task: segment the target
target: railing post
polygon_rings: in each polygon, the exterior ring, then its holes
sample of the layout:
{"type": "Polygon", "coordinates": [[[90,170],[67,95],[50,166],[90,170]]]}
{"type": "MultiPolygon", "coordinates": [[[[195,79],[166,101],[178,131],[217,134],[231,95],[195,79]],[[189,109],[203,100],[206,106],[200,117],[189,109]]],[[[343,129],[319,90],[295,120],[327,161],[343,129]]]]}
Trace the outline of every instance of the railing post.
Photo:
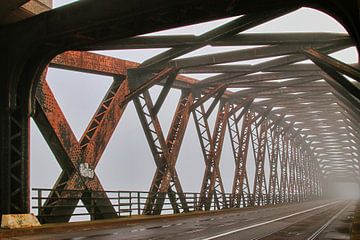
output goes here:
{"type": "Polygon", "coordinates": [[[140,198],[140,192],[137,192],[137,202],[138,208],[137,206],[138,210],[138,215],[142,214],[141,213],[141,209],[140,198]]]}
{"type": "MultiPolygon", "coordinates": [[[[37,195],[38,199],[38,216],[43,216],[42,215],[42,191],[41,189],[37,189],[38,193],[37,195]]],[[[39,217],[41,218],[43,217],[39,217]]]]}
{"type": "Polygon", "coordinates": [[[119,190],[117,196],[118,194],[118,214],[119,218],[121,215],[120,202],[121,204],[120,200],[121,194],[119,190]]]}
{"type": "Polygon", "coordinates": [[[194,195],[194,202],[193,204],[194,208],[194,212],[197,208],[197,193],[194,193],[193,197],[194,195]]]}
{"type": "Polygon", "coordinates": [[[133,193],[129,192],[129,211],[131,217],[132,215],[132,194],[133,193]]]}
{"type": "Polygon", "coordinates": [[[95,204],[96,200],[94,198],[94,192],[92,191],[90,192],[91,206],[91,220],[95,220],[96,219],[95,216],[95,204]]]}

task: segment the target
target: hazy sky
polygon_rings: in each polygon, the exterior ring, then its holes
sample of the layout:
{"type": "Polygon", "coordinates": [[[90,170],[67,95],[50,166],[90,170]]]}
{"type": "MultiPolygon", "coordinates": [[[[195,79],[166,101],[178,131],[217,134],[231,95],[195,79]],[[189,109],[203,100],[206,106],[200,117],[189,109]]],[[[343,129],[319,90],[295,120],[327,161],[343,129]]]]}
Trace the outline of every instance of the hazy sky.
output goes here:
{"type": "MultiPolygon", "coordinates": [[[[97,174],[106,190],[141,190],[148,191],[155,169],[155,165],[142,128],[133,104],[129,103],[127,108],[96,169],[97,174]]],[[[77,138],[81,136],[97,107],[111,83],[111,78],[103,76],[54,69],[50,69],[47,78],[49,84],[71,127],[77,138]]],[[[304,8],[252,29],[246,32],[345,32],[344,28],[332,18],[315,10],[304,8]]],[[[192,116],[191,117],[176,166],[184,191],[190,191],[199,192],[205,167],[192,116]]],[[[31,187],[51,188],[59,175],[61,169],[33,121],[31,121],[31,187]]],[[[232,187],[234,164],[229,136],[227,132],[225,140],[220,166],[222,176],[226,191],[230,192],[232,187]]],[[[165,49],[155,49],[143,50],[119,51],[102,51],[98,53],[132,61],[141,62],[159,53],[165,49]]],[[[159,117],[165,136],[166,136],[180,93],[179,91],[172,90],[159,113],[159,117]]],[[[224,23],[231,19],[226,19],[155,33],[153,34],[200,34],[224,23]]],[[[356,49],[352,48],[332,55],[346,62],[352,63],[357,61],[356,49]]],[[[205,47],[185,56],[191,56],[232,49],[205,47]]],[[[54,8],[73,1],[54,0],[54,8]]],[[[250,161],[248,167],[249,177],[252,182],[254,168],[250,161]]],[[[150,90],[153,97],[158,94],[161,88],[156,86],[150,90]]],[[[206,77],[205,75],[191,75],[199,79],[206,77]]],[[[266,171],[266,177],[270,173],[266,171]]],[[[211,121],[213,126],[213,117],[211,121]]]]}

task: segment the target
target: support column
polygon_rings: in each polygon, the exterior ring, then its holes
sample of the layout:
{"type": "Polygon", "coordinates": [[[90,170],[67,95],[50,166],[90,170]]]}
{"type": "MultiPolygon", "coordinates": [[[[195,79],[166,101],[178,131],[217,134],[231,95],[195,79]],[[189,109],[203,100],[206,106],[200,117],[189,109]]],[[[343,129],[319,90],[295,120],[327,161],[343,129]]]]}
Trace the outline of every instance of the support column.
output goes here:
{"type": "Polygon", "coordinates": [[[29,119],[27,109],[27,105],[19,102],[19,105],[13,110],[9,110],[6,106],[7,102],[2,95],[1,104],[1,112],[0,116],[1,122],[1,137],[0,144],[1,148],[0,169],[0,215],[5,214],[27,213],[30,211],[29,194],[29,119]]]}

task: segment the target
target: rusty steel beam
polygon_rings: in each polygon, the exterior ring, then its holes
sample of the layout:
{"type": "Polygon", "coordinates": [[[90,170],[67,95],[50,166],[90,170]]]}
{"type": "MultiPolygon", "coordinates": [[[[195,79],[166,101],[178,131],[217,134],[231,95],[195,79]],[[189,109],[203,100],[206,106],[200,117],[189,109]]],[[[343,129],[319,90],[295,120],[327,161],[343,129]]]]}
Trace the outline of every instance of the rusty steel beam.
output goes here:
{"type": "MultiPolygon", "coordinates": [[[[210,91],[200,98],[198,98],[196,102],[193,103],[190,110],[193,111],[215,95],[220,95],[221,97],[224,93],[224,90],[225,92],[227,86],[224,84],[222,84],[210,90],[210,91]]],[[[212,102],[216,102],[217,103],[220,98],[218,97],[212,102]]]]}
{"type": "Polygon", "coordinates": [[[296,201],[296,197],[297,193],[296,192],[297,190],[295,180],[295,157],[294,159],[295,154],[294,152],[295,150],[292,139],[290,139],[289,144],[289,166],[289,201],[292,202],[296,201]]]}
{"type": "Polygon", "coordinates": [[[82,72],[102,75],[113,76],[126,76],[128,69],[136,68],[139,64],[134,62],[128,61],[123,60],[111,57],[89,52],[75,51],[68,51],[58,55],[54,58],[53,58],[49,64],[50,67],[58,68],[61,69],[78,71],[82,72]]]}
{"type": "MultiPolygon", "coordinates": [[[[86,191],[102,190],[99,180],[88,175],[93,172],[128,101],[140,94],[145,103],[142,107],[142,123],[152,149],[160,147],[162,152],[153,152],[158,167],[147,205],[150,213],[157,214],[161,212],[163,192],[168,194],[175,212],[187,208],[175,168],[176,160],[190,112],[200,109],[201,120],[207,120],[220,101],[219,122],[212,136],[206,122],[199,137],[208,134],[206,141],[210,143],[208,151],[210,158],[204,153],[207,169],[206,178],[210,180],[210,187],[206,184],[203,196],[214,191],[215,201],[220,209],[219,199],[223,198],[222,207],[227,205],[218,167],[226,121],[233,121],[232,129],[246,116],[249,108],[257,113],[249,123],[252,133],[257,174],[254,188],[257,204],[265,202],[261,195],[265,192],[264,169],[265,153],[270,154],[271,174],[269,188],[273,203],[277,189],[284,189],[284,183],[279,186],[274,169],[279,161],[281,166],[285,154],[292,165],[292,182],[297,201],[310,197],[309,163],[315,159],[324,160],[324,173],[347,174],[355,162],[342,166],[335,166],[341,160],[335,156],[338,149],[345,157],[354,152],[345,144],[335,144],[348,137],[351,141],[350,146],[355,147],[359,140],[359,86],[346,79],[340,73],[359,79],[359,70],[325,55],[352,46],[351,38],[344,34],[287,34],[284,40],[285,34],[236,34],[284,14],[302,5],[300,2],[286,3],[279,1],[262,2],[212,1],[204,3],[196,0],[170,3],[160,0],[153,3],[132,0],[123,6],[119,0],[109,0],[104,4],[89,0],[78,2],[2,28],[4,61],[2,63],[5,82],[1,99],[2,113],[1,128],[3,133],[1,159],[5,170],[1,170],[1,180],[5,182],[0,189],[2,198],[7,194],[21,198],[16,204],[19,212],[26,208],[27,171],[28,99],[34,99],[33,114],[42,132],[63,169],[54,191],[54,208],[61,204],[63,195],[56,196],[61,189],[77,188],[86,191]],[[142,47],[161,46],[174,43],[171,49],[140,64],[119,61],[94,54],[76,53],[55,57],[51,66],[111,76],[116,80],[89,125],[80,141],[76,140],[52,94],[43,81],[34,97],[26,95],[32,85],[41,69],[53,55],[68,49],[82,49],[114,47],[121,38],[143,34],[147,32],[239,14],[243,15],[226,24],[199,36],[187,36],[178,39],[159,37],[161,43],[155,43],[156,37],[138,37],[149,41],[142,47]],[[178,110],[166,141],[162,134],[157,115],[171,87],[178,87],[190,94],[201,92],[205,97],[191,110],[192,99],[183,104],[184,112],[178,110]],[[321,74],[330,86],[320,83],[301,83],[304,79],[281,83],[268,83],[274,80],[284,79],[292,74],[299,76],[309,76],[318,70],[315,65],[307,66],[290,65],[307,57],[311,58],[327,75],[321,74]],[[267,45],[265,47],[186,58],[176,58],[210,44],[214,46],[267,45]],[[167,68],[183,71],[219,71],[220,75],[199,81],[167,73],[167,68]],[[217,64],[279,55],[279,58],[253,65],[243,66],[236,69],[232,66],[213,66],[217,64]],[[210,86],[222,84],[226,81],[233,83],[232,87],[252,87],[238,94],[226,91],[227,85],[215,93],[210,86]],[[128,69],[140,68],[148,70],[139,82],[127,81],[128,69]],[[147,91],[155,83],[165,86],[153,107],[147,91]],[[279,137],[286,134],[290,137],[287,153],[279,154],[286,147],[279,137]],[[38,93],[45,90],[49,95],[51,108],[47,108],[43,95],[38,93]],[[215,98],[206,112],[202,103],[215,96],[215,98]],[[243,101],[245,95],[252,100],[242,107],[238,103],[243,101]],[[329,99],[312,97],[311,94],[331,95],[329,99]],[[159,138],[149,139],[152,129],[159,138]],[[267,101],[256,102],[261,97],[270,97],[267,101]],[[288,97],[303,91],[302,97],[288,97]],[[312,133],[316,135],[314,139],[305,138],[312,133]],[[330,161],[326,166],[323,152],[330,161]],[[160,71],[160,75],[153,77],[151,73],[160,71]],[[256,76],[256,72],[272,72],[256,76]],[[12,185],[11,179],[22,183],[12,185]],[[266,138],[270,147],[266,153],[266,138]],[[293,72],[295,68],[305,73],[293,72]],[[313,110],[321,111],[311,116],[313,110]],[[176,195],[180,195],[180,205],[176,195]],[[114,119],[108,116],[116,114],[114,119]],[[338,123],[343,119],[347,123],[338,123]],[[84,177],[84,165],[87,172],[84,177]],[[281,105],[281,109],[273,110],[281,105]],[[218,198],[217,186],[220,190],[218,198]],[[286,113],[295,115],[289,117],[286,113]]],[[[93,218],[107,217],[109,206],[108,199],[98,200],[93,218]]],[[[84,193],[80,193],[69,206],[62,205],[68,213],[80,198],[91,211],[84,193]]],[[[0,10],[0,16],[10,8],[8,0],[4,9],[0,10]]],[[[320,174],[316,188],[321,191],[320,174]]],[[[358,40],[358,34],[352,33],[352,39],[358,40]]],[[[202,142],[203,152],[207,151],[207,145],[202,142]]],[[[10,208],[1,204],[1,209],[10,208]]],[[[235,134],[239,138],[238,128],[235,134]]]]}
{"type": "Polygon", "coordinates": [[[157,115],[168,94],[172,87],[175,80],[176,80],[176,76],[177,74],[173,73],[175,74],[170,74],[165,83],[163,87],[155,104],[154,105],[152,112],[152,114],[157,115]]]}
{"type": "Polygon", "coordinates": [[[246,169],[248,150],[250,137],[251,127],[251,119],[254,118],[254,113],[250,111],[247,111],[244,116],[241,129],[241,134],[239,131],[238,123],[236,120],[236,112],[229,116],[228,121],[228,126],[232,145],[233,155],[235,159],[235,171],[232,189],[232,198],[231,207],[245,207],[250,205],[250,190],[247,172],[246,169]]]}
{"type": "Polygon", "coordinates": [[[5,214],[15,214],[28,213],[30,210],[30,195],[29,190],[30,186],[29,179],[29,152],[27,146],[29,139],[29,119],[26,113],[26,109],[28,106],[20,105],[14,109],[1,114],[1,139],[0,176],[0,215],[5,214]]]}
{"type": "Polygon", "coordinates": [[[179,213],[181,209],[186,212],[189,211],[186,201],[175,166],[177,158],[189,118],[190,113],[189,108],[192,103],[192,97],[191,92],[188,91],[183,93],[179,101],[167,139],[165,140],[158,118],[152,113],[153,109],[153,104],[149,92],[145,91],[138,96],[134,101],[135,106],[137,111],[152,153],[157,166],[157,168],[149,192],[143,214],[160,214],[162,210],[165,199],[165,195],[168,194],[170,200],[175,213],[179,213]],[[179,197],[180,203],[177,200],[179,197]]]}
{"type": "MultiPolygon", "coordinates": [[[[302,54],[292,54],[290,55],[267,61],[253,65],[253,68],[248,71],[240,73],[226,74],[222,74],[204,79],[197,85],[206,85],[211,84],[229,79],[238,77],[257,72],[264,71],[268,69],[272,69],[272,68],[285,66],[290,64],[302,61],[308,58],[302,54]]],[[[317,49],[327,53],[332,53],[346,48],[351,46],[351,41],[347,40],[348,41],[340,41],[333,44],[325,44],[317,49]]],[[[249,55],[251,55],[251,51],[247,50],[249,55]]],[[[265,47],[263,50],[264,51],[268,50],[265,47]]],[[[274,51],[273,54],[277,54],[274,51]]]]}
{"type": "Polygon", "coordinates": [[[250,60],[261,58],[275,57],[278,56],[296,54],[300,53],[305,49],[315,46],[320,47],[323,45],[312,44],[306,43],[308,44],[291,45],[293,44],[286,45],[282,45],[259,47],[234,51],[222,53],[217,53],[199,56],[185,58],[174,60],[168,64],[170,64],[179,68],[199,67],[200,66],[219,64],[233,62],[241,61],[250,60]]]}
{"type": "MultiPolygon", "coordinates": [[[[227,36],[217,39],[209,40],[209,45],[214,46],[219,46],[264,45],[293,44],[310,42],[317,43],[329,42],[349,39],[348,34],[338,33],[242,33],[234,36],[227,36]]],[[[108,50],[131,49],[156,48],[171,48],[189,46],[199,44],[199,37],[194,35],[176,35],[154,36],[140,36],[124,39],[116,40],[111,42],[107,42],[103,44],[98,44],[91,46],[92,50],[108,50]]]]}
{"type": "Polygon", "coordinates": [[[289,158],[289,140],[288,133],[282,133],[281,136],[282,145],[280,163],[281,174],[280,179],[280,191],[279,195],[281,204],[282,203],[286,203],[290,200],[289,195],[290,195],[289,188],[289,180],[288,176],[289,176],[288,172],[289,158]]]}
{"type": "MultiPolygon", "coordinates": [[[[316,82],[314,81],[321,80],[323,78],[319,75],[308,75],[310,76],[298,77],[294,78],[296,79],[286,80],[280,82],[266,81],[268,80],[257,82],[252,83],[246,82],[237,83],[233,84],[229,84],[229,88],[238,88],[236,87],[245,88],[251,88],[249,89],[239,91],[240,93],[245,94],[249,94],[253,93],[255,95],[256,93],[272,89],[290,87],[299,88],[299,92],[303,89],[304,89],[312,87],[315,89],[328,88],[328,85],[326,83],[322,83],[316,82]]],[[[272,80],[281,80],[278,78],[276,78],[272,80]]],[[[251,77],[250,75],[249,78],[251,77]]]]}
{"type": "Polygon", "coordinates": [[[321,65],[321,68],[330,68],[335,70],[336,71],[346,75],[352,78],[358,82],[360,82],[360,70],[350,65],[344,63],[336,59],[322,53],[322,52],[318,51],[315,49],[311,48],[304,51],[305,55],[309,57],[312,61],[318,65],[321,65]]]}
{"type": "MultiPolygon", "coordinates": [[[[160,65],[165,63],[170,60],[205,46],[212,41],[220,38],[224,36],[230,36],[258,25],[276,17],[280,16],[289,12],[289,8],[284,9],[280,9],[282,8],[274,10],[270,9],[267,11],[260,14],[259,13],[247,14],[236,19],[201,35],[196,38],[196,44],[189,46],[183,46],[172,48],[162,53],[143,62],[139,67],[145,68],[149,68],[155,65],[160,65]]],[[[175,60],[175,66],[178,64],[175,60]]]]}
{"type": "Polygon", "coordinates": [[[259,206],[264,204],[266,200],[267,192],[266,179],[265,181],[264,168],[267,137],[268,128],[267,130],[268,120],[266,120],[261,123],[259,131],[255,124],[253,124],[251,132],[251,137],[253,150],[254,154],[255,164],[255,173],[253,191],[253,198],[252,200],[253,204],[259,206]]]}
{"type": "Polygon", "coordinates": [[[323,75],[325,81],[337,91],[342,93],[342,95],[346,96],[350,96],[346,98],[352,99],[350,98],[352,97],[359,102],[360,101],[360,97],[359,88],[350,81],[340,74],[332,69],[322,65],[321,63],[317,63],[323,70],[326,74],[322,74],[322,77],[323,75]]]}
{"type": "Polygon", "coordinates": [[[59,177],[49,197],[44,206],[44,213],[49,216],[42,219],[43,222],[49,222],[68,221],[78,202],[81,198],[94,219],[114,217],[117,215],[106,195],[97,191],[104,191],[94,171],[99,160],[117,124],[120,119],[124,109],[119,106],[119,103],[123,101],[128,89],[126,80],[123,81],[115,79],[96,112],[79,142],[76,139],[74,135],[44,78],[43,78],[37,91],[36,95],[37,107],[33,118],[38,126],[64,171],[59,177]],[[93,196],[99,198],[96,202],[94,206],[89,206],[90,204],[84,194],[68,192],[73,189],[86,191],[87,190],[92,191],[93,196]],[[85,174],[82,170],[86,171],[90,174],[85,174]],[[52,217],[55,215],[60,215],[60,217],[52,217]]]}
{"type": "MultiPolygon", "coordinates": [[[[149,79],[145,79],[143,78],[147,78],[141,74],[130,72],[133,73],[130,78],[132,82],[135,81],[141,82],[137,85],[139,86],[134,87],[126,97],[125,101],[126,103],[132,100],[137,96],[148,90],[149,88],[158,83],[163,79],[176,78],[177,72],[176,68],[170,67],[164,69],[149,79]],[[132,75],[135,74],[135,76],[132,75]]],[[[134,71],[138,71],[136,70],[131,70],[134,71]]]]}
{"type": "Polygon", "coordinates": [[[278,197],[280,195],[279,184],[278,172],[278,168],[280,141],[280,130],[278,126],[275,126],[273,131],[270,131],[270,134],[269,139],[271,142],[271,147],[272,148],[267,151],[270,153],[269,159],[270,171],[268,194],[269,194],[269,203],[272,204],[277,204],[279,200],[278,197]],[[270,152],[271,149],[271,153],[270,152]]]}
{"type": "MultiPolygon", "coordinates": [[[[180,72],[181,73],[187,74],[192,73],[238,73],[257,72],[256,68],[254,65],[246,64],[233,64],[231,65],[213,65],[198,67],[181,69],[180,72]]],[[[291,64],[278,67],[275,67],[266,69],[266,72],[278,72],[299,71],[314,71],[319,70],[319,67],[315,64],[303,64],[299,63],[297,64],[291,64]]]]}
{"type": "MultiPolygon", "coordinates": [[[[206,115],[210,115],[211,111],[209,110],[211,110],[210,108],[207,112],[209,113],[206,115]]],[[[215,104],[212,105],[215,106],[215,104]]],[[[324,101],[324,103],[325,103],[325,102],[324,101]]]]}
{"type": "MultiPolygon", "coordinates": [[[[240,114],[236,117],[235,122],[238,123],[243,116],[251,107],[254,100],[254,98],[249,98],[245,103],[244,101],[244,105],[242,110],[240,114]]],[[[256,119],[255,117],[252,121],[256,119]]]]}
{"type": "MultiPolygon", "coordinates": [[[[139,64],[135,62],[124,60],[119,59],[90,52],[68,51],[54,57],[49,64],[50,67],[68,70],[80,71],[81,72],[96,74],[117,77],[126,77],[128,69],[129,70],[138,68],[139,64]]],[[[185,89],[191,88],[191,86],[198,82],[197,80],[179,75],[178,74],[173,86],[174,88],[185,89]]],[[[164,82],[162,81],[158,84],[165,85],[166,81],[164,82]]]]}
{"type": "Polygon", "coordinates": [[[229,110],[229,105],[220,103],[214,128],[212,135],[211,134],[209,124],[205,116],[206,112],[203,104],[193,110],[192,111],[198,136],[202,150],[205,162],[205,169],[198,206],[199,211],[203,209],[208,210],[210,209],[212,199],[213,197],[218,209],[223,208],[227,208],[227,200],[225,196],[225,192],[219,169],[219,165],[223,142],[226,129],[226,123],[229,110]]]}
{"type": "Polygon", "coordinates": [[[295,143],[295,160],[296,168],[295,166],[296,174],[296,182],[298,197],[297,196],[297,201],[301,201],[304,199],[303,196],[304,192],[303,183],[303,172],[301,154],[298,143],[295,143]]]}

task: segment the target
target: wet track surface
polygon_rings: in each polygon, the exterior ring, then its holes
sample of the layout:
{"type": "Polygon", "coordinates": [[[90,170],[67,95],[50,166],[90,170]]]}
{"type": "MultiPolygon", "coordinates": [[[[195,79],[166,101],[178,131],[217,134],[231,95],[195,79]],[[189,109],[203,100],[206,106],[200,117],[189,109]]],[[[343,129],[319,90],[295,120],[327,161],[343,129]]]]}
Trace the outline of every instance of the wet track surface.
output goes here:
{"type": "Polygon", "coordinates": [[[122,226],[109,229],[93,229],[86,231],[73,231],[69,233],[49,234],[43,233],[39,235],[13,237],[8,239],[27,239],[31,240],[40,239],[78,240],[89,239],[177,239],[279,239],[308,239],[325,224],[330,223],[321,232],[316,239],[347,239],[345,233],[341,236],[344,238],[327,238],[326,235],[336,236],[338,229],[342,228],[346,233],[346,220],[354,205],[353,203],[341,201],[317,201],[313,202],[309,202],[271,207],[251,209],[245,209],[209,215],[198,215],[186,217],[146,221],[139,223],[130,223],[122,226]],[[339,214],[333,219],[336,214],[339,214]]]}

